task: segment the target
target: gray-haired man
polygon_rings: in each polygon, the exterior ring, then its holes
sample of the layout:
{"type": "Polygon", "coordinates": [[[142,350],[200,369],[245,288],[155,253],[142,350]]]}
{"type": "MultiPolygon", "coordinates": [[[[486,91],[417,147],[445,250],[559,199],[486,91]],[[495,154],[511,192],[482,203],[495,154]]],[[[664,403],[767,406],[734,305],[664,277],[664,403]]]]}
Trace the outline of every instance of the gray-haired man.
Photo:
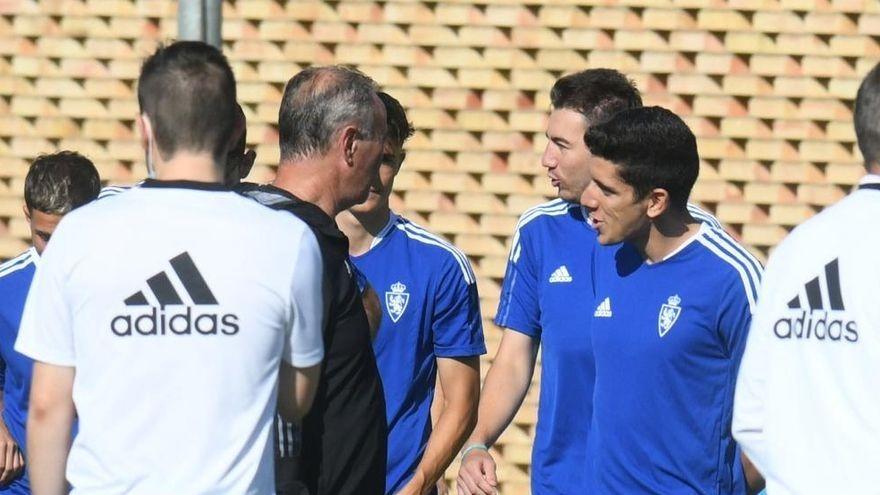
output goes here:
{"type": "Polygon", "coordinates": [[[302,424],[302,454],[297,466],[297,434],[290,424],[280,424],[278,432],[277,490],[279,494],[299,493],[298,480],[304,483],[310,494],[380,494],[384,492],[387,438],[384,397],[371,342],[370,327],[358,287],[362,282],[348,260],[348,239],[338,229],[334,220],[338,213],[366,199],[381,162],[386,130],[385,109],[377,95],[375,83],[359,72],[341,67],[319,67],[304,70],[288,81],[279,115],[281,161],[272,185],[241,184],[240,192],[272,208],[290,211],[309,225],[318,240],[324,263],[325,322],[324,337],[326,352],[314,405],[302,424]]]}

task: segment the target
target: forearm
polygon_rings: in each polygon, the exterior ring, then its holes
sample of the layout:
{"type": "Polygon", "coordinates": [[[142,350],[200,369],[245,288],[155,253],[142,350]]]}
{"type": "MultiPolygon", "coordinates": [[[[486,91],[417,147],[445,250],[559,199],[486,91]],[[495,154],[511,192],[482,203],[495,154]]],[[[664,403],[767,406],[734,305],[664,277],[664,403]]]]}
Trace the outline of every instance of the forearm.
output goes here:
{"type": "Polygon", "coordinates": [[[415,477],[423,487],[423,493],[433,486],[443,475],[446,469],[452,462],[476,423],[478,397],[474,396],[472,400],[465,400],[458,403],[446,403],[436,420],[433,431],[429,438],[425,451],[417,468],[415,477]]]}
{"type": "Polygon", "coordinates": [[[502,356],[499,350],[499,354],[488,372],[482,390],[478,413],[478,422],[468,440],[468,444],[484,444],[488,446],[494,444],[513,419],[522,404],[530,384],[534,367],[534,359],[529,362],[521,362],[511,356],[502,356]]]}
{"type": "Polygon", "coordinates": [[[28,466],[30,477],[30,482],[34,493],[63,495],[68,493],[68,488],[65,477],[65,468],[71,441],[71,430],[74,418],[72,411],[65,408],[55,408],[51,410],[31,410],[28,420],[27,428],[28,466]]]}

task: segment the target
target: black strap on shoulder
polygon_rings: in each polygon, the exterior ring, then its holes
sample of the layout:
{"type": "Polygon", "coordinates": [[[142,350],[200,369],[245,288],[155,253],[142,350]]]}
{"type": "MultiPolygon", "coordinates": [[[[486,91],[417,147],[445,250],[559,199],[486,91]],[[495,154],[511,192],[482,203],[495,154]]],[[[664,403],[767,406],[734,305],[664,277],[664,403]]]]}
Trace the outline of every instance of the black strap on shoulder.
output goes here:
{"type": "Polygon", "coordinates": [[[858,190],[876,190],[880,191],[880,183],[866,183],[868,184],[863,184],[859,186],[858,190]]]}

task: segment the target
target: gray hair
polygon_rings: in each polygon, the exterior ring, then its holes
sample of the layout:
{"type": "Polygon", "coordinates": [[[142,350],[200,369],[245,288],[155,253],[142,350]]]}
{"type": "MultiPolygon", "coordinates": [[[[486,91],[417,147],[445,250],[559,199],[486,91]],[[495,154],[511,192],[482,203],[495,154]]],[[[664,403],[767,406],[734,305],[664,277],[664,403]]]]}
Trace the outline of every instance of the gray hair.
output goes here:
{"type": "Polygon", "coordinates": [[[357,128],[361,139],[375,140],[383,137],[377,135],[375,110],[378,87],[372,79],[357,70],[340,66],[306,68],[289,80],[286,86],[279,111],[279,132],[281,160],[299,159],[328,153],[336,135],[344,126],[351,125],[357,128]]]}

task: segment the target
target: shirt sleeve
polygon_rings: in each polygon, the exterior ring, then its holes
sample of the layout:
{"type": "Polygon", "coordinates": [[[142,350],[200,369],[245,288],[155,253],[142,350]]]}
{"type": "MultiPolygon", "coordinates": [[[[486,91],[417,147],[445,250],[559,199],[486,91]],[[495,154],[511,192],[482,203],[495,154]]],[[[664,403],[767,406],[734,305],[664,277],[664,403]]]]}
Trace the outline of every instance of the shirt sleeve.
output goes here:
{"type": "Polygon", "coordinates": [[[432,326],[434,352],[437,357],[466,357],[486,354],[477,287],[473,278],[469,281],[465,279],[465,270],[473,277],[470,267],[465,261],[456,259],[448,262],[436,288],[432,326]]]}
{"type": "Polygon", "coordinates": [[[521,230],[515,237],[508,260],[495,319],[496,325],[519,332],[534,338],[540,338],[541,333],[537,275],[538,269],[535,262],[531,244],[528,240],[527,230],[521,230]]]}
{"type": "MultiPolygon", "coordinates": [[[[766,473],[769,461],[765,449],[766,439],[764,430],[765,426],[765,408],[767,365],[770,341],[775,317],[773,309],[773,294],[779,271],[771,258],[764,279],[738,374],[735,394],[732,427],[734,437],[747,456],[761,472],[766,473]]],[[[776,255],[784,248],[779,247],[776,255]]]]}
{"type": "Polygon", "coordinates": [[[17,351],[37,361],[60,366],[75,366],[74,331],[69,296],[66,292],[64,282],[67,278],[62,255],[67,249],[67,243],[64,234],[64,223],[62,222],[42,256],[27,297],[15,347],[17,351]]]}
{"type": "Polygon", "coordinates": [[[324,355],[323,335],[324,315],[324,293],[323,289],[324,279],[322,256],[314,234],[306,228],[297,247],[298,251],[295,260],[295,271],[291,286],[290,301],[290,326],[283,353],[283,359],[295,368],[306,368],[320,363],[324,355]]]}

